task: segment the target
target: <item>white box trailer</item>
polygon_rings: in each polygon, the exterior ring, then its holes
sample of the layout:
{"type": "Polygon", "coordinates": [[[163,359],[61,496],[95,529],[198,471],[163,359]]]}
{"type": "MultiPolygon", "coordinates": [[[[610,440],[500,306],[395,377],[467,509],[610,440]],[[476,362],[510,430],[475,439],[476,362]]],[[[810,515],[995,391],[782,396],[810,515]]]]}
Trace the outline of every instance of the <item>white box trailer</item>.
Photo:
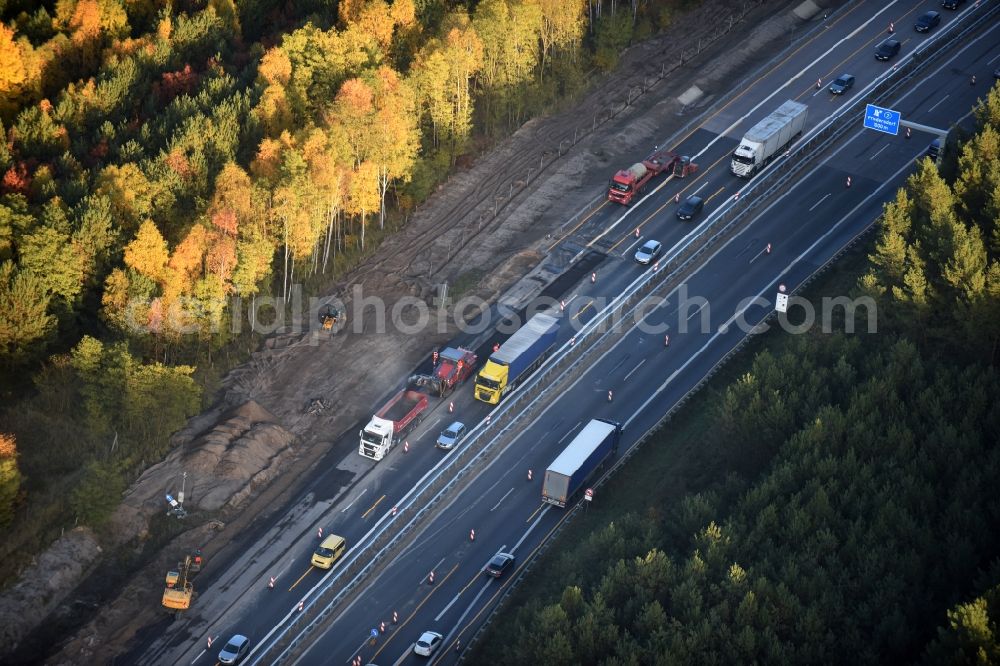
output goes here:
{"type": "Polygon", "coordinates": [[[808,107],[801,103],[789,100],[746,132],[732,156],[731,171],[737,176],[750,178],[770,163],[773,158],[787,147],[803,130],[806,122],[808,107]]]}

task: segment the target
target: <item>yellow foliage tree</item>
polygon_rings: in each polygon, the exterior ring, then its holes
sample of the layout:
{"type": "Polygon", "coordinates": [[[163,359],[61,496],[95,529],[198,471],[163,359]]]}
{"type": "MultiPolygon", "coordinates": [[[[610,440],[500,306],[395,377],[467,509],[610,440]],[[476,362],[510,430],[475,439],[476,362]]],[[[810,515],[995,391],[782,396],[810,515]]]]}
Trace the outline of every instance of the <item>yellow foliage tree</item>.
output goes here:
{"type": "Polygon", "coordinates": [[[8,105],[12,104],[21,94],[27,81],[27,72],[21,48],[14,40],[14,31],[0,22],[0,104],[3,105],[0,112],[8,110],[8,105]]]}
{"type": "Polygon", "coordinates": [[[102,170],[97,178],[97,193],[107,196],[111,203],[118,222],[127,233],[137,229],[140,221],[152,215],[153,201],[153,185],[137,164],[129,162],[122,165],[109,165],[102,170]]]}
{"type": "Polygon", "coordinates": [[[241,31],[239,20],[238,11],[233,0],[209,0],[208,7],[215,12],[215,14],[221,18],[228,32],[235,36],[239,35],[241,31]]]}
{"type": "Polygon", "coordinates": [[[365,230],[367,215],[378,207],[380,199],[379,186],[379,169],[375,164],[366,161],[361,163],[351,174],[348,196],[345,207],[347,213],[358,216],[361,230],[360,241],[361,248],[364,250],[365,230]]]}
{"type": "Polygon", "coordinates": [[[169,258],[169,254],[166,242],[153,222],[147,219],[141,224],[135,239],[126,246],[124,252],[124,262],[133,270],[158,282],[162,280],[169,258]]]}
{"type": "Polygon", "coordinates": [[[379,213],[380,228],[384,228],[386,194],[391,183],[398,180],[409,182],[419,149],[419,129],[417,125],[416,103],[412,88],[404,83],[393,69],[383,66],[377,72],[376,101],[375,125],[370,133],[372,144],[368,152],[370,160],[376,167],[380,202],[379,213]]]}
{"type": "Polygon", "coordinates": [[[177,246],[171,255],[168,265],[182,281],[182,292],[189,291],[195,280],[201,277],[204,257],[209,243],[207,228],[200,224],[196,224],[190,230],[183,240],[177,246]]]}
{"type": "Polygon", "coordinates": [[[573,52],[577,51],[585,30],[586,12],[586,3],[582,0],[538,0],[542,19],[540,33],[542,49],[542,71],[554,48],[564,48],[573,52]]]}
{"type": "Polygon", "coordinates": [[[391,44],[395,25],[394,18],[389,6],[384,0],[373,0],[362,8],[356,20],[351,22],[372,38],[384,51],[388,50],[391,44]]]}

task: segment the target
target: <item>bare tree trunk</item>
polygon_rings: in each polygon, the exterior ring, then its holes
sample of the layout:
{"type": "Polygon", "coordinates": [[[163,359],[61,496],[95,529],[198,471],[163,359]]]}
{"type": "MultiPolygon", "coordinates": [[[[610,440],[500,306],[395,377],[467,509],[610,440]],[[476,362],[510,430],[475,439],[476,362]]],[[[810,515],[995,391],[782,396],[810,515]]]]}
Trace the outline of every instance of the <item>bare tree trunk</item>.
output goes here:
{"type": "Polygon", "coordinates": [[[323,272],[325,273],[327,269],[327,264],[329,257],[331,246],[334,222],[335,220],[332,208],[328,210],[328,225],[323,254],[323,272]]]}
{"type": "Polygon", "coordinates": [[[289,251],[288,246],[288,234],[287,219],[284,224],[284,259],[283,282],[283,299],[287,299],[288,289],[288,282],[289,284],[288,275],[289,251]]]}
{"type": "Polygon", "coordinates": [[[380,230],[384,230],[385,210],[385,199],[389,183],[389,179],[387,167],[384,166],[380,166],[378,172],[378,183],[380,195],[380,230]]]}

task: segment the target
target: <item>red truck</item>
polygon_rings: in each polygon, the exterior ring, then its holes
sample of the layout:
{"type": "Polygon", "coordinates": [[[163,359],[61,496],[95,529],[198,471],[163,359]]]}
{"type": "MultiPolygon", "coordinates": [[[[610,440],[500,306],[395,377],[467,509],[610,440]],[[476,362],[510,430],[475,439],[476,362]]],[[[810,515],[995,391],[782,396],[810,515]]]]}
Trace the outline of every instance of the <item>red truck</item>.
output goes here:
{"type": "Polygon", "coordinates": [[[411,387],[426,389],[439,396],[444,397],[448,395],[460,384],[473,375],[478,362],[478,356],[471,351],[461,348],[447,347],[438,354],[436,364],[431,375],[412,375],[408,381],[411,387]]]}
{"type": "Polygon", "coordinates": [[[693,163],[689,157],[679,156],[668,150],[658,150],[641,162],[634,164],[627,169],[618,171],[611,179],[608,194],[608,199],[628,206],[636,196],[641,193],[645,185],[654,177],[665,172],[671,172],[674,176],[683,178],[697,170],[697,165],[693,163]]]}
{"type": "Polygon", "coordinates": [[[379,461],[385,457],[392,447],[421,420],[421,415],[429,406],[428,396],[420,391],[409,389],[403,389],[389,400],[371,419],[364,429],[360,431],[360,455],[379,461]]]}

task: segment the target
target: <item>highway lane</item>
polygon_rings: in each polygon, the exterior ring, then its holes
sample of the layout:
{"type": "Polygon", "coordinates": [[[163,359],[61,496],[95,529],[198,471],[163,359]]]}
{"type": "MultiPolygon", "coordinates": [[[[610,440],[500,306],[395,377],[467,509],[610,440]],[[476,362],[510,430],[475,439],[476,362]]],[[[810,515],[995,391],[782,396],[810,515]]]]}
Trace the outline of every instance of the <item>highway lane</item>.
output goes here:
{"type": "MultiPolygon", "coordinates": [[[[345,435],[353,450],[345,459],[342,446],[335,447],[328,462],[329,474],[319,475],[305,494],[295,503],[291,512],[275,525],[263,525],[243,539],[245,547],[235,553],[234,564],[226,572],[214,573],[211,564],[199,585],[199,596],[190,615],[173,627],[145,654],[178,662],[195,659],[207,634],[223,640],[237,630],[256,638],[263,635],[320,579],[322,572],[310,569],[307,558],[318,542],[316,529],[343,534],[353,546],[377,519],[411,488],[414,481],[443,455],[433,448],[433,441],[440,429],[454,418],[475,424],[490,408],[471,399],[471,388],[463,388],[454,398],[456,414],[448,415],[446,403],[439,404],[412,438],[409,454],[397,451],[377,465],[356,455],[356,432],[345,435]],[[266,581],[273,575],[277,579],[275,588],[268,590],[266,581]],[[235,595],[226,592],[242,589],[246,591],[235,595]]],[[[589,299],[617,293],[643,269],[626,260],[599,267],[597,285],[584,281],[565,296],[569,303],[568,321],[583,309],[576,319],[583,322],[594,314],[594,307],[584,308],[589,299]]],[[[645,225],[643,238],[654,235],[664,241],[676,240],[693,227],[676,222],[669,206],[645,225]]],[[[628,366],[637,355],[626,360],[614,371],[620,375],[634,371],[621,389],[616,389],[617,400],[631,400],[631,387],[637,386],[645,370],[628,366]]],[[[746,184],[727,173],[728,165],[724,159],[713,169],[704,169],[708,183],[746,184]]],[[[670,200],[672,190],[668,188],[637,208],[637,212],[654,210],[670,200]]],[[[707,143],[711,133],[702,130],[690,137],[692,152],[696,152],[696,141],[707,143]]],[[[689,353],[675,337],[669,351],[678,355],[689,353]]],[[[595,383],[590,389],[599,402],[601,388],[595,383]]],[[[746,240],[760,246],[763,234],[746,240]]],[[[865,185],[859,180],[852,192],[860,193],[865,185]]],[[[560,341],[565,341],[572,333],[565,327],[560,341]]],[[[726,156],[735,144],[735,139],[719,156],[726,156]]],[[[776,243],[775,257],[785,249],[782,244],[776,243]]],[[[480,565],[489,557],[476,552],[480,565]]],[[[618,251],[631,256],[624,242],[618,251]]],[[[687,185],[698,181],[678,181],[672,184],[687,185]]],[[[764,82],[753,85],[754,90],[766,87],[764,82]]],[[[544,468],[548,461],[530,463],[544,468]]],[[[935,111],[942,111],[947,105],[939,105],[935,111]]],[[[747,119],[746,127],[758,118],[747,119]]]]}
{"type": "MultiPolygon", "coordinates": [[[[754,225],[725,246],[687,284],[690,295],[712,295],[709,307],[699,310],[697,303],[679,312],[676,293],[649,316],[651,323],[680,328],[680,322],[707,316],[706,327],[673,335],[669,349],[663,347],[660,332],[634,330],[523,432],[521,439],[496,458],[473,486],[452,502],[377,580],[373,580],[300,663],[347,664],[355,655],[367,662],[404,663],[420,659],[410,656],[411,645],[423,630],[432,629],[446,636],[443,660],[450,661],[455,640],[466,639],[494,602],[504,581],[492,581],[481,574],[481,567],[498,548],[516,546],[521,562],[557,523],[563,511],[539,504],[541,472],[589,417],[608,417],[628,422],[623,445],[628,446],[746,334],[737,327],[727,325],[743,300],[761,294],[772,303],[779,280],[794,289],[877,217],[883,204],[908,175],[924,144],[859,132],[760,216],[754,225]],[[859,176],[850,189],[845,188],[843,176],[878,153],[878,167],[872,177],[859,176]],[[764,238],[782,238],[770,254],[759,254],[764,238]],[[380,630],[384,620],[387,628],[371,646],[365,639],[371,627],[380,630]],[[527,483],[525,469],[538,470],[533,482],[527,483]],[[428,585],[427,573],[437,571],[436,584],[428,585]],[[467,530],[476,529],[476,541],[469,541],[467,530]],[[615,390],[613,402],[606,401],[607,389],[615,390]],[[399,624],[392,623],[392,611],[398,614],[399,624]]],[[[956,81],[952,64],[945,63],[895,106],[915,118],[937,98],[953,96],[960,109],[969,107],[975,97],[966,80],[956,81]],[[936,91],[928,97],[924,86],[936,91]]],[[[975,65],[986,63],[995,51],[998,27],[958,56],[975,65]]],[[[752,306],[745,317],[750,325],[756,324],[771,306],[752,306]]]]}
{"type": "MultiPolygon", "coordinates": [[[[817,126],[833,112],[861,93],[865,87],[891,70],[894,64],[928,40],[937,37],[960,13],[942,11],[942,24],[930,33],[923,34],[913,31],[912,22],[928,7],[922,2],[889,2],[880,4],[858,3],[824,21],[787,54],[756,77],[738,83],[739,92],[730,100],[713,110],[686,135],[677,141],[673,150],[679,154],[696,155],[702,172],[689,179],[665,179],[657,182],[657,191],[651,193],[638,210],[628,215],[629,224],[621,223],[609,236],[610,249],[626,254],[633,245],[631,234],[637,225],[646,236],[649,223],[661,215],[672,216],[674,212],[673,196],[679,194],[682,200],[693,193],[708,199],[703,217],[752,182],[733,177],[728,172],[729,157],[745,131],[789,98],[809,106],[806,131],[817,126]],[[888,36],[887,27],[891,20],[896,26],[895,36],[902,42],[901,52],[892,62],[880,62],[873,57],[875,46],[888,36]],[[827,87],[840,73],[851,73],[857,78],[854,88],[843,95],[832,95],[827,87]],[[816,89],[816,80],[822,81],[821,89],[816,89]]],[[[622,206],[605,202],[580,231],[604,230],[621,216],[622,206]]],[[[681,232],[675,231],[660,239],[668,244],[678,239],[681,232]]]]}

